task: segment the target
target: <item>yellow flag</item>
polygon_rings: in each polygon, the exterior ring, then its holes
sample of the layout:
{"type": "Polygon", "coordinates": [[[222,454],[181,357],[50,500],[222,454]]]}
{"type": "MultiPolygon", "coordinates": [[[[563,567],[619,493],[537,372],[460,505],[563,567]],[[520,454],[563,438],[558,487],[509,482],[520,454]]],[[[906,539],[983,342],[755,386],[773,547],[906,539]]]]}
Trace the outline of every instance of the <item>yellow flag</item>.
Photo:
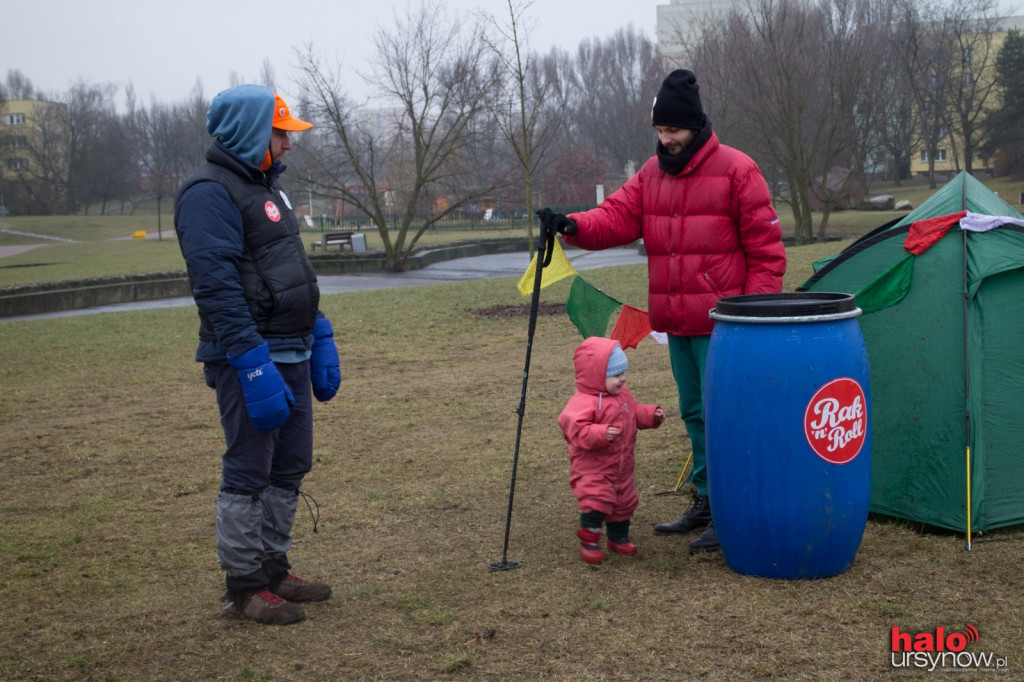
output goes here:
{"type": "MultiPolygon", "coordinates": [[[[541,289],[566,277],[577,273],[569,261],[560,245],[559,239],[555,239],[550,264],[544,267],[542,272],[541,289]]],[[[528,268],[517,284],[518,290],[525,296],[532,295],[537,265],[537,254],[535,254],[528,268]]]]}

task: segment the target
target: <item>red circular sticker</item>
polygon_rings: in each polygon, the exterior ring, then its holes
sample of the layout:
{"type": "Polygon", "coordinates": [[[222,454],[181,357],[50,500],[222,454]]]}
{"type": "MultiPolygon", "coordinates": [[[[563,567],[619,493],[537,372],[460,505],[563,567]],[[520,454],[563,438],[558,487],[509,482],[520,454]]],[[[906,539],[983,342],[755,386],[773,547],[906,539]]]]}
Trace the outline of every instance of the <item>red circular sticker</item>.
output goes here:
{"type": "Polygon", "coordinates": [[[277,222],[281,219],[281,215],[280,211],[274,202],[268,200],[265,204],[265,212],[268,218],[273,222],[277,222]]]}
{"type": "Polygon", "coordinates": [[[865,394],[859,383],[849,378],[838,378],[824,385],[813,396],[806,407],[804,419],[804,428],[807,441],[817,455],[830,463],[845,464],[854,459],[862,449],[866,437],[867,415],[865,394]]]}

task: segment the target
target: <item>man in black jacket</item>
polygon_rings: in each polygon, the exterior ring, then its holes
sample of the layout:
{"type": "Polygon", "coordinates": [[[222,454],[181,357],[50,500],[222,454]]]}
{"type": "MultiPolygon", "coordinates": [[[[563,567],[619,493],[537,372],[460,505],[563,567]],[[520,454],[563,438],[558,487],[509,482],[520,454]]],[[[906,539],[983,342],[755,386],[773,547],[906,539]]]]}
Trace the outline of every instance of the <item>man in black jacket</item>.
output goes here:
{"type": "Polygon", "coordinates": [[[312,395],[322,402],[333,398],[341,382],[340,366],[331,324],[319,310],[319,287],[305,252],[292,206],[276,180],[285,169],[281,159],[290,147],[289,131],[307,130],[313,125],[292,116],[285,102],[268,88],[244,84],[216,95],[208,111],[207,130],[215,139],[206,156],[206,163],[185,180],[176,199],[175,225],[200,318],[198,360],[203,363],[206,383],[215,390],[227,447],[222,459],[222,475],[216,518],[218,556],[226,577],[226,614],[273,624],[294,623],[305,617],[303,608],[293,603],[328,599],[332,589],[324,583],[307,581],[292,575],[287,557],[303,477],[312,467],[312,395]]]}

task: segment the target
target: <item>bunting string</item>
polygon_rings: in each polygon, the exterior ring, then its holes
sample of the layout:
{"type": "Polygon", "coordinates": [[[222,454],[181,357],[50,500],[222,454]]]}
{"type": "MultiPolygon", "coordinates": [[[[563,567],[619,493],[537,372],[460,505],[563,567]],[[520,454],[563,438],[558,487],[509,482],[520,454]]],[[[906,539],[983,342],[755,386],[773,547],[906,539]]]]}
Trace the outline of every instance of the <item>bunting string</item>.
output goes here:
{"type": "MultiPolygon", "coordinates": [[[[634,348],[649,335],[662,345],[668,342],[664,333],[652,332],[648,312],[625,304],[592,285],[575,270],[562,249],[559,240],[555,240],[550,264],[543,267],[541,288],[575,274],[566,303],[566,311],[570,319],[584,339],[591,336],[606,336],[611,319],[616,310],[620,311],[609,338],[617,340],[624,349],[634,348]]],[[[530,296],[533,292],[537,262],[536,254],[516,286],[523,296],[530,296]]]]}

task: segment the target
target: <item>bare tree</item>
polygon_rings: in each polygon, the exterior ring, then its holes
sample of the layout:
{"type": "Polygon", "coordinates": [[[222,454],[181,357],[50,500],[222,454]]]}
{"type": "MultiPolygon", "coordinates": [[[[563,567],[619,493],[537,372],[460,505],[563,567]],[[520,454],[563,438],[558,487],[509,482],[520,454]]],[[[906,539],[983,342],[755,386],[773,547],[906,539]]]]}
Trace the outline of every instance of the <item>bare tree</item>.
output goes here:
{"type": "Polygon", "coordinates": [[[833,177],[833,182],[823,181],[812,186],[824,208],[818,228],[817,241],[823,241],[826,236],[830,209],[841,206],[850,207],[859,202],[863,186],[867,186],[866,171],[882,147],[880,133],[886,112],[882,99],[891,68],[881,56],[888,41],[887,30],[891,15],[889,0],[830,0],[819,4],[825,40],[830,49],[826,54],[828,61],[825,71],[832,104],[830,112],[837,119],[829,129],[822,165],[823,178],[833,177]],[[836,175],[843,177],[846,168],[844,181],[835,182],[836,175]]]}
{"type": "MultiPolygon", "coordinates": [[[[721,30],[728,17],[714,13],[695,18],[687,27],[675,26],[672,32],[678,42],[687,48],[673,52],[672,68],[693,68],[702,84],[700,94],[703,106],[718,137],[723,140],[731,140],[734,145],[756,138],[755,129],[744,115],[733,111],[733,95],[741,87],[735,83],[739,76],[738,69],[730,66],[732,57],[730,53],[732,46],[729,35],[721,30]]],[[[761,168],[767,177],[773,168],[761,168]]],[[[742,9],[735,9],[735,13],[741,13],[742,9]]]]}
{"type": "Polygon", "coordinates": [[[355,106],[343,92],[338,74],[322,66],[309,49],[300,59],[305,78],[305,97],[319,129],[317,165],[322,186],[371,219],[383,241],[388,269],[402,270],[420,237],[430,226],[508,182],[503,172],[482,161],[493,142],[485,124],[488,101],[494,98],[498,74],[488,70],[480,28],[447,20],[440,5],[427,3],[396,18],[393,28],[376,32],[376,61],[371,80],[385,102],[393,107],[373,111],[355,106]]]}
{"type": "Polygon", "coordinates": [[[150,194],[157,202],[158,238],[162,239],[162,210],[164,198],[173,198],[180,184],[189,173],[203,161],[205,151],[211,141],[205,129],[205,120],[209,102],[204,98],[201,85],[197,83],[187,101],[177,104],[163,104],[154,100],[148,110],[131,110],[132,138],[139,151],[139,158],[150,194]]]}
{"type": "Polygon", "coordinates": [[[509,143],[522,170],[527,220],[527,236],[530,253],[534,251],[533,226],[534,179],[538,169],[548,152],[556,130],[551,118],[546,116],[545,95],[550,88],[547,77],[552,73],[539,67],[533,54],[529,52],[529,26],[525,14],[534,1],[518,2],[507,0],[508,13],[502,22],[491,16],[487,21],[500,39],[493,39],[485,32],[485,42],[490,47],[508,80],[502,79],[498,83],[506,84],[491,101],[493,115],[503,136],[509,143]]]}
{"type": "Polygon", "coordinates": [[[889,176],[898,187],[909,174],[912,153],[921,124],[923,113],[917,102],[914,92],[915,77],[905,56],[913,51],[912,47],[916,32],[904,19],[904,11],[896,4],[891,9],[887,20],[881,23],[889,31],[885,44],[878,47],[879,62],[885,66],[885,73],[877,85],[877,100],[880,107],[878,134],[881,147],[888,158],[889,176]]]}
{"type": "Polygon", "coordinates": [[[98,121],[95,132],[86,155],[89,160],[86,172],[78,175],[81,188],[79,195],[85,205],[96,202],[100,202],[100,214],[106,213],[109,203],[118,202],[123,206],[137,186],[139,177],[134,148],[124,118],[115,112],[110,112],[98,121]]]}
{"type": "Polygon", "coordinates": [[[156,200],[158,223],[158,237],[162,239],[162,204],[164,199],[173,195],[188,169],[181,166],[180,150],[177,144],[179,117],[182,107],[162,104],[154,101],[147,112],[143,113],[140,123],[140,139],[144,145],[145,153],[141,159],[150,195],[156,200]]]}
{"type": "Polygon", "coordinates": [[[260,78],[260,83],[265,86],[276,90],[276,80],[275,71],[269,59],[264,59],[261,67],[260,78]]]}
{"type": "Polygon", "coordinates": [[[211,102],[205,95],[201,81],[197,80],[181,108],[182,124],[180,131],[181,137],[177,140],[180,151],[180,159],[178,163],[181,168],[182,177],[186,176],[191,170],[199,166],[204,160],[206,151],[212,142],[206,126],[208,110],[211,102]]]}
{"type": "Polygon", "coordinates": [[[625,176],[627,167],[636,169],[654,153],[655,139],[651,126],[651,105],[663,76],[655,44],[630,24],[606,40],[583,40],[577,51],[573,83],[578,93],[574,113],[582,136],[592,140],[608,157],[610,164],[625,176]]]}
{"type": "Polygon", "coordinates": [[[6,98],[10,100],[24,100],[35,99],[37,95],[35,88],[31,81],[19,70],[8,70],[6,77],[6,83],[4,87],[6,98]]]}
{"type": "Polygon", "coordinates": [[[797,244],[815,240],[813,208],[823,206],[816,238],[824,239],[830,212],[859,168],[872,141],[866,132],[876,114],[870,89],[877,74],[865,28],[872,22],[870,5],[843,0],[822,0],[816,6],[793,0],[756,0],[746,12],[732,11],[713,50],[695,52],[697,72],[704,75],[704,91],[725,88],[731,105],[725,126],[743,133],[743,147],[769,169],[765,176],[771,178],[777,173],[785,178],[785,190],[775,195],[793,211],[797,244]]]}
{"type": "Polygon", "coordinates": [[[947,136],[950,124],[947,94],[949,90],[950,68],[953,58],[953,50],[942,16],[944,8],[928,0],[899,0],[897,5],[899,14],[897,24],[902,40],[898,45],[896,66],[908,74],[907,82],[913,94],[917,128],[913,146],[922,150],[927,155],[929,186],[936,189],[935,163],[941,143],[947,136]]]}
{"type": "MultiPolygon", "coordinates": [[[[950,77],[947,81],[950,132],[963,146],[963,169],[969,173],[973,171],[974,158],[981,143],[985,116],[992,106],[998,93],[998,83],[995,65],[999,52],[995,37],[999,27],[994,0],[957,0],[948,9],[944,22],[950,39],[956,50],[950,65],[950,77]]],[[[952,144],[954,154],[958,145],[952,144]]]]}
{"type": "MultiPolygon", "coordinates": [[[[542,80],[545,85],[543,96],[543,103],[546,117],[554,131],[553,151],[557,154],[572,144],[574,138],[578,140],[578,122],[575,116],[575,111],[580,94],[574,84],[575,61],[570,53],[558,47],[554,47],[538,58],[537,67],[543,73],[542,80]]],[[[549,200],[541,203],[551,203],[549,200]]]]}
{"type": "Polygon", "coordinates": [[[66,212],[75,213],[81,205],[87,212],[89,203],[93,198],[95,188],[91,181],[94,166],[102,154],[104,120],[117,115],[112,102],[116,88],[111,84],[92,85],[81,81],[72,86],[64,99],[67,106],[58,110],[67,114],[62,126],[67,136],[66,195],[66,212]]]}

